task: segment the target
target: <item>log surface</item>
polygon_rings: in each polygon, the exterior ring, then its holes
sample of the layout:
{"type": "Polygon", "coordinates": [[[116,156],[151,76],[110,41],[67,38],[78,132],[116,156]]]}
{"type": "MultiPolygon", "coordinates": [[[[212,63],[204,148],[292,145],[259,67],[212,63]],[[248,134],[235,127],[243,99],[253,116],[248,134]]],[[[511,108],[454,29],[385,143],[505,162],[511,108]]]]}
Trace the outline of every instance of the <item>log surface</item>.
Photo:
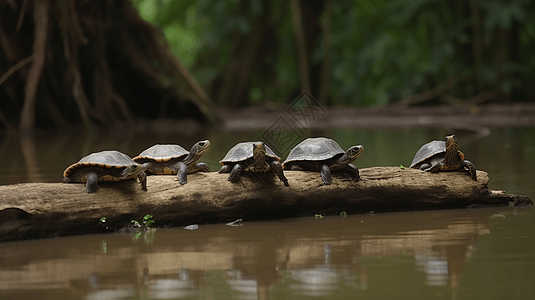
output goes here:
{"type": "Polygon", "coordinates": [[[323,186],[318,172],[284,171],[291,186],[285,187],[273,173],[260,176],[241,176],[240,182],[233,184],[227,181],[228,174],[208,173],[199,173],[188,175],[188,184],[181,186],[174,176],[148,176],[147,192],[142,191],[138,182],[101,182],[96,193],[86,195],[85,184],[42,183],[30,183],[0,186],[0,240],[8,240],[111,231],[129,225],[131,220],[141,220],[145,214],[152,214],[156,227],[185,225],[197,223],[226,222],[241,218],[247,221],[319,214],[358,213],[411,210],[509,205],[533,205],[528,197],[508,194],[501,191],[488,190],[487,185],[489,178],[486,172],[477,170],[477,181],[473,180],[464,172],[446,172],[433,174],[412,169],[402,169],[398,167],[374,167],[360,169],[361,181],[353,182],[346,174],[334,173],[332,185],[323,186]],[[99,225],[100,217],[107,217],[106,226],[99,225]]]}

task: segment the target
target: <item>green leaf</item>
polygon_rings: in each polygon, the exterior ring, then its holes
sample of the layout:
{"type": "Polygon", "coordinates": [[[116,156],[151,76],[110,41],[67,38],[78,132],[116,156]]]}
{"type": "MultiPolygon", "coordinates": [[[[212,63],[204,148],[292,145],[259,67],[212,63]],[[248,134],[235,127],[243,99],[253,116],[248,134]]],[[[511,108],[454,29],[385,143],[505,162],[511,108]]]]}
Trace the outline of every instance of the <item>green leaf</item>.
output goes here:
{"type": "Polygon", "coordinates": [[[148,220],[153,218],[153,215],[149,214],[146,214],[143,218],[144,221],[148,220]]]}
{"type": "Polygon", "coordinates": [[[343,211],[340,213],[340,216],[345,217],[347,216],[347,212],[343,211]]]}
{"type": "Polygon", "coordinates": [[[106,217],[102,217],[99,219],[99,223],[105,223],[106,221],[106,217]]]}
{"type": "Polygon", "coordinates": [[[142,227],[140,223],[139,222],[135,220],[131,220],[131,224],[132,222],[134,226],[137,227],[142,227]]]}
{"type": "Polygon", "coordinates": [[[323,218],[323,215],[319,214],[316,214],[315,217],[316,219],[320,219],[323,218]]]}
{"type": "Polygon", "coordinates": [[[406,169],[406,167],[402,165],[400,165],[400,168],[404,170],[406,169]]]}

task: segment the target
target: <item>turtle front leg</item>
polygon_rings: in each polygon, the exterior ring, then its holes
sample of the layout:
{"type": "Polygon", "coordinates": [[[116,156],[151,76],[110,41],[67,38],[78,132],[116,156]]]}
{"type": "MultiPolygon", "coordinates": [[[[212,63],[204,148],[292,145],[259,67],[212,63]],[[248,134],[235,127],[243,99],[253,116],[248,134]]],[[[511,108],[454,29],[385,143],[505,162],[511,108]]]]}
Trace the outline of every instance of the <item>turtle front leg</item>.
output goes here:
{"type": "Polygon", "coordinates": [[[147,191],[147,176],[145,172],[143,170],[137,177],[141,185],[143,191],[147,191]]]}
{"type": "Polygon", "coordinates": [[[188,169],[186,164],[182,162],[179,162],[176,164],[177,168],[177,177],[180,184],[183,185],[187,184],[187,179],[188,169]]]}
{"type": "Polygon", "coordinates": [[[466,168],[470,175],[471,175],[472,179],[477,180],[476,168],[474,164],[471,162],[467,160],[463,160],[464,167],[466,168]]]}
{"type": "Polygon", "coordinates": [[[86,174],[86,192],[89,193],[93,193],[97,191],[98,187],[98,176],[96,172],[90,172],[86,174]]]}
{"type": "Polygon", "coordinates": [[[360,180],[361,180],[359,173],[359,169],[354,165],[350,163],[343,169],[346,171],[350,174],[353,180],[353,181],[357,182],[360,180]]]}
{"type": "Polygon", "coordinates": [[[230,165],[223,165],[218,172],[219,173],[230,173],[232,170],[232,166],[230,165]]]}
{"type": "Polygon", "coordinates": [[[442,163],[437,163],[428,168],[423,171],[434,173],[438,173],[437,172],[441,171],[442,167],[442,163]]]}
{"type": "Polygon", "coordinates": [[[429,163],[425,163],[421,164],[418,168],[420,170],[424,171],[428,171],[429,167],[430,169],[432,165],[429,163]]]}
{"type": "Polygon", "coordinates": [[[198,172],[209,172],[211,171],[209,166],[206,163],[202,162],[198,162],[200,163],[193,164],[188,167],[188,174],[190,174],[198,172]]]}
{"type": "Polygon", "coordinates": [[[330,169],[328,165],[324,164],[321,166],[321,170],[320,172],[322,180],[325,185],[330,185],[332,181],[332,178],[330,169]]]}
{"type": "Polygon", "coordinates": [[[285,186],[289,186],[287,178],[284,176],[283,169],[281,163],[277,160],[273,160],[275,161],[271,162],[271,167],[272,169],[279,178],[284,184],[285,186]]]}
{"type": "Polygon", "coordinates": [[[230,172],[230,174],[228,177],[228,181],[235,183],[238,181],[239,177],[240,174],[243,169],[243,167],[238,163],[234,165],[234,166],[230,172]]]}
{"type": "Polygon", "coordinates": [[[153,161],[149,161],[142,164],[143,172],[144,170],[145,174],[156,174],[158,169],[161,168],[158,163],[157,163],[153,161]]]}

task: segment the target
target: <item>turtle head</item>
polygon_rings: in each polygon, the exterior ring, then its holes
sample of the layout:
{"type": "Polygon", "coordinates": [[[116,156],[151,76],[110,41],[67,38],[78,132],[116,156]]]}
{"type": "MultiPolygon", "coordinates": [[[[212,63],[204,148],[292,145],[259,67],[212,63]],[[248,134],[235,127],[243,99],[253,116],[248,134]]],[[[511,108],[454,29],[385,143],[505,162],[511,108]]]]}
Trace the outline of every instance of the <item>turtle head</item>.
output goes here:
{"type": "Polygon", "coordinates": [[[210,145],[210,141],[208,140],[201,140],[203,141],[199,141],[193,145],[188,156],[184,159],[184,164],[189,165],[196,162],[208,149],[210,145]]]}
{"type": "Polygon", "coordinates": [[[455,135],[448,135],[450,136],[446,136],[446,141],[447,145],[451,143],[455,143],[455,144],[457,143],[457,139],[455,135]]]}
{"type": "Polygon", "coordinates": [[[200,157],[201,156],[207,151],[210,145],[210,141],[208,140],[202,140],[204,141],[199,141],[195,144],[193,146],[191,150],[191,152],[200,157]]]}
{"type": "Polygon", "coordinates": [[[365,148],[361,145],[356,145],[358,146],[353,146],[348,149],[347,152],[346,152],[349,158],[349,162],[351,162],[357,159],[362,153],[364,149],[365,148]]]}
{"type": "Polygon", "coordinates": [[[446,152],[445,159],[446,163],[450,163],[450,164],[457,160],[458,152],[458,148],[457,139],[455,135],[450,135],[446,137],[446,152]]]}
{"type": "Polygon", "coordinates": [[[263,142],[259,142],[259,143],[253,145],[253,156],[256,160],[257,157],[265,157],[266,153],[266,148],[264,143],[263,142]]]}
{"type": "Polygon", "coordinates": [[[266,147],[264,143],[263,142],[260,142],[253,144],[253,161],[252,166],[256,168],[264,168],[266,165],[266,147]]]}
{"type": "Polygon", "coordinates": [[[120,179],[125,179],[130,178],[134,176],[138,173],[143,169],[143,166],[139,164],[135,164],[137,165],[130,165],[125,168],[120,174],[119,176],[116,176],[120,179]]]}

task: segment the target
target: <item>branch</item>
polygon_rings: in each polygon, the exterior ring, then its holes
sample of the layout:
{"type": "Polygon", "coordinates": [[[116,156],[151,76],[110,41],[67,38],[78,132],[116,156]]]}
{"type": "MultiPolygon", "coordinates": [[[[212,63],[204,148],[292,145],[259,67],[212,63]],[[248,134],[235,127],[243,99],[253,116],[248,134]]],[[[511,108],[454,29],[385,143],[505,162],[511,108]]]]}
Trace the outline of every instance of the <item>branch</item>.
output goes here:
{"type": "Polygon", "coordinates": [[[23,59],[8,69],[0,78],[0,86],[15,72],[29,63],[33,60],[33,55],[30,55],[30,56],[24,59],[23,59]]]}
{"type": "Polygon", "coordinates": [[[35,114],[35,100],[40,78],[45,62],[48,25],[49,18],[48,11],[48,1],[36,1],[34,4],[35,38],[33,46],[33,61],[28,74],[24,90],[24,102],[21,114],[20,127],[21,131],[26,132],[34,130],[35,114]]]}
{"type": "Polygon", "coordinates": [[[433,88],[425,91],[417,95],[409,95],[400,100],[397,104],[399,105],[406,106],[417,104],[423,102],[433,99],[439,96],[450,89],[456,84],[460,81],[466,78],[466,76],[455,76],[450,78],[433,88]]]}
{"type": "Polygon", "coordinates": [[[329,90],[331,73],[330,54],[330,49],[331,45],[330,41],[331,31],[331,24],[332,6],[333,0],[326,0],[324,5],[322,31],[322,47],[324,54],[321,70],[321,77],[318,100],[322,105],[326,105],[329,95],[329,90]]]}
{"type": "Polygon", "coordinates": [[[291,0],[291,4],[292,16],[294,31],[296,43],[298,60],[299,70],[302,91],[307,91],[311,92],[311,87],[309,75],[308,64],[308,58],[307,54],[302,22],[302,17],[299,0],[291,0]]]}
{"type": "Polygon", "coordinates": [[[477,86],[477,92],[481,92],[484,87],[484,81],[482,75],[482,49],[481,26],[481,20],[476,2],[474,0],[470,0],[469,2],[472,19],[472,30],[473,36],[472,41],[474,64],[474,72],[476,80],[477,86]]]}

